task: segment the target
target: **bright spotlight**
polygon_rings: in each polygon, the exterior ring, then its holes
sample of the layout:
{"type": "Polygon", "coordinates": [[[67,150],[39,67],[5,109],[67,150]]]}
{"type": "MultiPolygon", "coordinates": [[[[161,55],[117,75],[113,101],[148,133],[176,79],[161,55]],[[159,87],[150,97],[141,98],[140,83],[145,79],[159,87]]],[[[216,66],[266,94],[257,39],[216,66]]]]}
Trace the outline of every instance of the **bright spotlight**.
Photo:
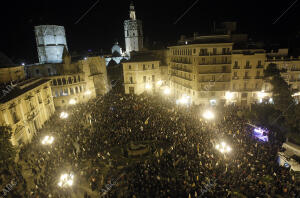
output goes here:
{"type": "Polygon", "coordinates": [[[208,110],[203,113],[203,117],[208,120],[210,120],[214,118],[215,117],[213,113],[210,111],[208,110]]]}
{"type": "Polygon", "coordinates": [[[188,104],[189,102],[190,96],[188,96],[184,94],[181,98],[176,101],[177,105],[178,103],[181,104],[188,104]]]}
{"type": "Polygon", "coordinates": [[[169,95],[171,93],[171,89],[168,87],[167,86],[164,90],[164,94],[169,95]]]}
{"type": "Polygon", "coordinates": [[[152,87],[152,85],[148,83],[145,85],[146,90],[147,89],[151,89],[152,87]]]}
{"type": "Polygon", "coordinates": [[[84,60],[87,60],[87,57],[84,57],[84,60]]]}
{"type": "Polygon", "coordinates": [[[24,61],[23,63],[21,63],[22,66],[26,66],[25,65],[24,61]]]}
{"type": "Polygon", "coordinates": [[[70,174],[62,174],[59,180],[58,185],[60,187],[71,187],[73,184],[74,180],[74,176],[71,172],[70,174]]]}
{"type": "Polygon", "coordinates": [[[75,99],[71,99],[69,102],[69,104],[73,105],[76,104],[76,100],[75,99]]]}
{"type": "Polygon", "coordinates": [[[233,93],[231,92],[226,92],[225,96],[226,100],[231,100],[233,97],[233,93]]]}
{"type": "Polygon", "coordinates": [[[163,82],[164,81],[160,80],[156,83],[158,86],[161,86],[163,82]]]}
{"type": "Polygon", "coordinates": [[[53,143],[54,139],[54,137],[50,136],[45,136],[42,141],[42,144],[45,145],[51,145],[53,143]]]}
{"type": "Polygon", "coordinates": [[[61,112],[60,117],[60,118],[65,119],[68,117],[68,113],[64,112],[61,112]]]}
{"type": "Polygon", "coordinates": [[[229,146],[224,142],[220,143],[222,144],[217,144],[215,148],[221,152],[222,153],[227,153],[231,151],[232,150],[230,146],[229,146]]]}
{"type": "Polygon", "coordinates": [[[266,95],[266,93],[264,91],[264,90],[260,92],[258,92],[257,97],[260,99],[264,98],[266,95]]]}
{"type": "Polygon", "coordinates": [[[85,93],[85,95],[90,95],[91,93],[90,89],[89,91],[88,89],[85,93]]]}

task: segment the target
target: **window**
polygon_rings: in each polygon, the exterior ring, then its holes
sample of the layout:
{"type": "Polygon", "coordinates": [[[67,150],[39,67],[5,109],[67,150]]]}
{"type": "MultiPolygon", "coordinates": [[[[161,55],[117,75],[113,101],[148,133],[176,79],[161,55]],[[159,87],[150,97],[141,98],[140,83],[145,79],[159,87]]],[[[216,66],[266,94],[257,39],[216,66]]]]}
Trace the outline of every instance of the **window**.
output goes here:
{"type": "Polygon", "coordinates": [[[62,85],[61,79],[57,79],[58,85],[62,85]]]}
{"type": "Polygon", "coordinates": [[[222,66],[222,72],[224,72],[225,74],[226,70],[226,66],[222,66]]]}
{"type": "Polygon", "coordinates": [[[80,82],[80,76],[78,76],[78,82],[80,82]]]}
{"type": "Polygon", "coordinates": [[[68,77],[68,84],[72,84],[72,80],[71,77],[68,77]]]}
{"type": "Polygon", "coordinates": [[[237,72],[234,72],[234,77],[237,77],[237,72]]]}
{"type": "Polygon", "coordinates": [[[258,66],[261,66],[261,60],[258,61],[258,66]]]}
{"type": "Polygon", "coordinates": [[[247,78],[249,73],[247,70],[245,73],[245,77],[247,78]]]}
{"type": "Polygon", "coordinates": [[[235,61],[234,66],[237,67],[238,67],[238,61],[235,61]]]}
{"type": "Polygon", "coordinates": [[[246,61],[246,67],[249,67],[250,65],[250,61],[246,61]]]}
{"type": "Polygon", "coordinates": [[[76,76],[74,76],[74,83],[78,82],[77,81],[76,76]]]}
{"type": "Polygon", "coordinates": [[[146,83],[146,76],[143,76],[143,82],[146,83]]]}
{"type": "Polygon", "coordinates": [[[193,53],[195,54],[196,53],[196,49],[193,49],[193,53]]]}
{"type": "Polygon", "coordinates": [[[233,84],[233,90],[236,90],[236,84],[233,84]]]}
{"type": "Polygon", "coordinates": [[[153,63],[152,65],[152,69],[154,69],[155,68],[153,63]]]}
{"type": "Polygon", "coordinates": [[[57,84],[57,83],[56,79],[53,79],[52,81],[54,86],[58,85],[57,84]]]}
{"type": "Polygon", "coordinates": [[[222,54],[226,54],[226,48],[222,48],[222,54]]]}
{"type": "Polygon", "coordinates": [[[152,75],[152,82],[155,82],[155,75],[152,75]]]}
{"type": "Polygon", "coordinates": [[[78,87],[75,87],[75,90],[78,95],[79,92],[78,87]]]}
{"type": "Polygon", "coordinates": [[[129,80],[132,85],[133,83],[133,77],[129,77],[129,80]]]}
{"type": "Polygon", "coordinates": [[[82,91],[82,86],[79,86],[79,89],[81,93],[82,91]]]}
{"type": "Polygon", "coordinates": [[[217,48],[213,48],[213,55],[216,55],[217,53],[217,48]]]}
{"type": "Polygon", "coordinates": [[[48,75],[51,75],[51,70],[52,69],[48,68],[48,75]]]}
{"type": "Polygon", "coordinates": [[[68,94],[68,89],[66,87],[64,90],[64,95],[67,96],[68,94]]]}
{"type": "Polygon", "coordinates": [[[39,74],[39,69],[36,69],[36,74],[39,74]]]}
{"type": "Polygon", "coordinates": [[[130,66],[129,64],[128,69],[131,70],[131,65],[130,66]]]}
{"type": "Polygon", "coordinates": [[[205,64],[205,58],[202,58],[202,64],[205,64]]]}
{"type": "Polygon", "coordinates": [[[64,102],[64,100],[62,100],[62,105],[64,102]]]}
{"type": "Polygon", "coordinates": [[[60,89],[60,96],[63,96],[63,91],[64,90],[60,89]]]}
{"type": "Polygon", "coordinates": [[[213,60],[213,64],[216,64],[216,58],[214,56],[213,60]]]}
{"type": "Polygon", "coordinates": [[[260,76],[260,71],[257,71],[256,76],[260,76]]]}
{"type": "Polygon", "coordinates": [[[62,84],[65,85],[66,83],[66,81],[64,77],[62,80],[62,84]]]}
{"type": "Polygon", "coordinates": [[[247,89],[247,83],[244,83],[244,89],[247,89]]]}
{"type": "Polygon", "coordinates": [[[72,88],[70,88],[70,94],[73,95],[74,95],[74,89],[72,88]]]}
{"type": "Polygon", "coordinates": [[[56,89],[55,91],[55,97],[58,97],[59,95],[59,93],[56,89]]]}
{"type": "Polygon", "coordinates": [[[146,67],[144,63],[143,66],[143,70],[146,70],[146,67]]]}

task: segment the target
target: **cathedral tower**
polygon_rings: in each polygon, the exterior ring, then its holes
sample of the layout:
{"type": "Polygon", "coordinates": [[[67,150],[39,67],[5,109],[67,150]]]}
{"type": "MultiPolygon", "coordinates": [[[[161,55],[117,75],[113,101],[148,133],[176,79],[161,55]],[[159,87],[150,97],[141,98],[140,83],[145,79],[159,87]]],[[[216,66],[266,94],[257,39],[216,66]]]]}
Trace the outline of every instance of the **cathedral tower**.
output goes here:
{"type": "Polygon", "coordinates": [[[125,38],[126,52],[129,56],[131,51],[140,51],[143,47],[143,40],[142,23],[141,21],[136,19],[136,15],[134,6],[132,1],[130,8],[130,18],[129,20],[125,20],[124,24],[125,36],[125,38]]]}

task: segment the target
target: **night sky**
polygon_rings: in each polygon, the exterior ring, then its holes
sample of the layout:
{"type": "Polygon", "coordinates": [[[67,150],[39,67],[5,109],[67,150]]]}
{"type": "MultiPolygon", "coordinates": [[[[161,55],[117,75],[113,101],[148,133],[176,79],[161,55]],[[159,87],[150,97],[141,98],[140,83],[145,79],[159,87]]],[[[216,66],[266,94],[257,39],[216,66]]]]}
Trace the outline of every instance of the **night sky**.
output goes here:
{"type": "MultiPolygon", "coordinates": [[[[129,10],[130,0],[102,0],[77,24],[74,23],[98,0],[72,1],[55,0],[23,1],[12,1],[5,1],[7,5],[1,5],[1,51],[11,58],[17,63],[23,60],[27,63],[38,62],[33,28],[36,25],[52,24],[65,26],[66,32],[68,48],[71,52],[78,51],[85,51],[89,49],[96,51],[104,50],[109,51],[113,44],[117,39],[124,49],[124,39],[123,24],[124,20],[129,18],[129,10]]],[[[137,17],[143,21],[144,38],[148,38],[149,42],[159,41],[165,44],[179,39],[181,34],[191,35],[195,32],[204,33],[208,33],[213,20],[218,22],[225,21],[238,21],[238,32],[243,33],[249,33],[252,38],[265,39],[279,37],[283,40],[287,40],[299,30],[300,20],[299,7],[300,9],[300,1],[296,0],[276,1],[252,0],[254,1],[241,0],[239,1],[201,0],[184,16],[175,25],[174,22],[197,0],[187,0],[183,1],[169,0],[154,0],[150,1],[142,0],[135,0],[135,5],[137,17]],[[280,20],[273,24],[276,19],[294,2],[296,2],[283,16],[280,20]]]]}

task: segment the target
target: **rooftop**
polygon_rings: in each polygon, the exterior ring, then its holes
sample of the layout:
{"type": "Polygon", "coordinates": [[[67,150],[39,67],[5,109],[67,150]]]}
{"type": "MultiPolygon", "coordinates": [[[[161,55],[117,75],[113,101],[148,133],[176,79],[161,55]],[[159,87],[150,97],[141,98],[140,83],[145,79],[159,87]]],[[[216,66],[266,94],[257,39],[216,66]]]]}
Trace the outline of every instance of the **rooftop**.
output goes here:
{"type": "Polygon", "coordinates": [[[0,102],[1,103],[5,103],[27,92],[49,81],[48,79],[30,79],[21,82],[15,85],[9,87],[8,86],[6,91],[9,92],[5,95],[3,94],[7,92],[5,92],[1,93],[0,102]]]}

